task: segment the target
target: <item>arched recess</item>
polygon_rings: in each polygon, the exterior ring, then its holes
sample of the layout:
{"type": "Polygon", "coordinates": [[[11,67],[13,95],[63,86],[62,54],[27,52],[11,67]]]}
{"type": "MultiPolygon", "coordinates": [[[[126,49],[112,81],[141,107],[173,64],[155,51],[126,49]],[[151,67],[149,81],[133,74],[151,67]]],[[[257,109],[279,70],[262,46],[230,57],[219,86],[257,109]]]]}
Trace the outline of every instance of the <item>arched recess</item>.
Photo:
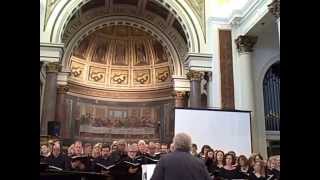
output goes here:
{"type": "Polygon", "coordinates": [[[266,129],[265,122],[265,117],[263,89],[263,80],[266,73],[271,66],[277,62],[280,62],[280,55],[278,54],[267,60],[266,61],[262,67],[258,70],[258,74],[256,79],[255,80],[256,88],[255,92],[256,98],[256,113],[257,125],[260,133],[258,133],[262,136],[261,141],[261,151],[263,151],[266,157],[267,155],[267,140],[269,136],[265,129],[266,129]]]}
{"type": "Polygon", "coordinates": [[[143,20],[132,17],[122,16],[108,16],[110,17],[105,17],[97,20],[87,25],[79,31],[72,37],[65,50],[65,53],[62,60],[62,64],[65,69],[68,70],[70,64],[68,64],[73,50],[77,45],[78,43],[92,32],[102,28],[106,26],[118,25],[119,24],[135,27],[140,29],[146,32],[163,43],[164,47],[166,47],[169,52],[170,59],[173,66],[173,75],[181,76],[185,74],[184,66],[177,53],[174,46],[168,37],[163,33],[156,28],[151,24],[143,20]]]}
{"type": "Polygon", "coordinates": [[[263,82],[264,108],[265,114],[266,131],[280,131],[280,61],[278,61],[270,66],[264,77],[263,82]]]}
{"type": "MultiPolygon", "coordinates": [[[[183,28],[184,33],[188,39],[188,47],[189,47],[188,51],[190,52],[199,53],[201,49],[201,45],[205,43],[204,36],[202,32],[198,21],[190,8],[185,3],[183,4],[175,0],[157,0],[154,2],[157,2],[172,13],[178,19],[180,24],[183,28]]],[[[67,0],[61,0],[53,11],[51,15],[46,24],[45,32],[47,35],[49,42],[54,43],[62,43],[63,28],[69,21],[71,16],[85,4],[90,0],[75,0],[71,1],[67,0]]]]}

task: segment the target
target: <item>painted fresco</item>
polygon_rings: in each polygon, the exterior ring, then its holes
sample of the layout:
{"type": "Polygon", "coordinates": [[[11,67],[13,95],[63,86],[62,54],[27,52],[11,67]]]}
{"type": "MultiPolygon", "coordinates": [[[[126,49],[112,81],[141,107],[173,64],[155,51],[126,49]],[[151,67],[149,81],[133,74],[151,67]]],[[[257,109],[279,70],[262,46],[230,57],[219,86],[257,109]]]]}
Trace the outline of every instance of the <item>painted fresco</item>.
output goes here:
{"type": "MultiPolygon", "coordinates": [[[[68,101],[67,116],[71,126],[71,130],[73,133],[73,138],[79,138],[88,140],[107,141],[123,138],[134,141],[142,138],[145,139],[160,141],[160,136],[167,136],[173,134],[168,132],[171,128],[172,117],[171,113],[173,112],[173,102],[169,101],[146,103],[120,103],[101,101],[91,100],[68,96],[67,101],[68,101]]],[[[162,137],[166,139],[168,138],[162,137]]]]}

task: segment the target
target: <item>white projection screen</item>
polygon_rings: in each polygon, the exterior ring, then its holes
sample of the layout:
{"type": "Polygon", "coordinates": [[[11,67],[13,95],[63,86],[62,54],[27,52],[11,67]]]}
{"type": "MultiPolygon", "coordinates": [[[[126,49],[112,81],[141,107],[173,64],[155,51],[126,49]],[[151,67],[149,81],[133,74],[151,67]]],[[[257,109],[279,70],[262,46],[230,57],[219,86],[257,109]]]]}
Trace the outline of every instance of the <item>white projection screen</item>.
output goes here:
{"type": "Polygon", "coordinates": [[[190,134],[192,138],[193,143],[197,144],[198,148],[198,151],[200,151],[202,146],[206,144],[210,145],[214,150],[222,150],[225,152],[231,151],[231,150],[236,152],[237,156],[242,154],[249,157],[252,152],[251,141],[251,117],[250,112],[246,111],[230,111],[207,109],[202,110],[196,109],[180,109],[176,108],[175,111],[175,134],[180,132],[184,132],[190,134]]]}

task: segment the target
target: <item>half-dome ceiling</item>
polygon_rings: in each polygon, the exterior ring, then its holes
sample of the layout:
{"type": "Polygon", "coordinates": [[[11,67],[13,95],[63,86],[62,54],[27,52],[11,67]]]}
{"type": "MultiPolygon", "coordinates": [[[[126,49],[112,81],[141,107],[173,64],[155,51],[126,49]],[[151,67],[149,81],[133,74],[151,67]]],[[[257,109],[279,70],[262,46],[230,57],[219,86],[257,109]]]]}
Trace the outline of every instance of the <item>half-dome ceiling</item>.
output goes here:
{"type": "Polygon", "coordinates": [[[171,77],[172,71],[170,63],[171,62],[170,57],[161,43],[156,40],[145,32],[135,28],[127,26],[111,26],[96,31],[91,34],[81,41],[79,45],[74,49],[70,60],[71,74],[70,81],[83,86],[109,90],[152,90],[160,88],[167,88],[171,87],[171,77]]]}
{"type": "MultiPolygon", "coordinates": [[[[187,31],[186,26],[182,21],[181,17],[177,15],[177,12],[173,10],[171,11],[168,10],[169,5],[164,6],[159,2],[151,0],[141,0],[143,1],[135,0],[91,0],[82,4],[79,8],[74,10],[67,19],[67,23],[63,27],[62,41],[67,45],[77,34],[82,29],[88,28],[95,22],[105,18],[117,17],[120,21],[126,20],[129,18],[135,18],[140,27],[141,26],[151,26],[156,28],[168,38],[170,42],[175,48],[175,50],[181,60],[184,58],[190,47],[190,37],[187,31]],[[139,19],[144,23],[138,23],[139,19]]],[[[110,19],[102,24],[106,24],[111,23],[110,19]]],[[[118,26],[118,22],[111,22],[118,26]]]]}

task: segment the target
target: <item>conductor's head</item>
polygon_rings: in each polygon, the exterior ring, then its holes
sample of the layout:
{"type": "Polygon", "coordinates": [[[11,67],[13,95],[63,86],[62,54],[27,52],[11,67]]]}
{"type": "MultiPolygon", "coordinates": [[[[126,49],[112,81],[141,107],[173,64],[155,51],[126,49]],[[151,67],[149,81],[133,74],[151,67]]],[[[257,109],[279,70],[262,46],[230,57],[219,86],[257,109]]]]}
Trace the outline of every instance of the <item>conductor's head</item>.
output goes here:
{"type": "Polygon", "coordinates": [[[190,152],[191,148],[191,138],[188,134],[184,133],[179,133],[175,135],[174,140],[173,138],[174,149],[179,151],[190,152]]]}

